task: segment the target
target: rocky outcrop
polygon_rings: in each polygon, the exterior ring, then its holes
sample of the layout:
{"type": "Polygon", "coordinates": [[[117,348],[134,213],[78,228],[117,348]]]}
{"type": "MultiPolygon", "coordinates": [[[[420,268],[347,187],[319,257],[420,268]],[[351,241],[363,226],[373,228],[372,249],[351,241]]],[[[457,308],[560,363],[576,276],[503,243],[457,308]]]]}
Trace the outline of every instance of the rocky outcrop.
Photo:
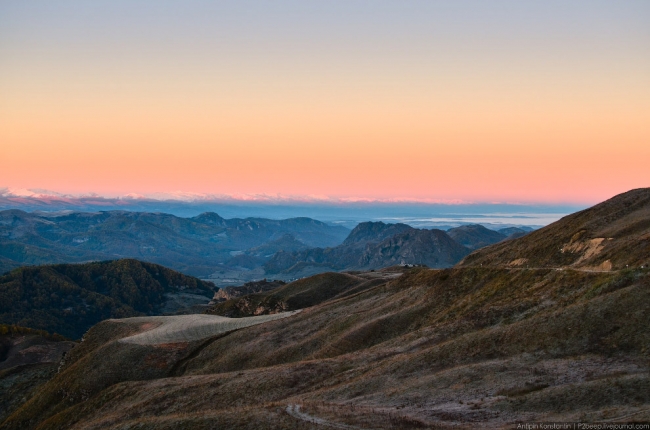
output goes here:
{"type": "Polygon", "coordinates": [[[269,291],[287,284],[283,281],[279,280],[268,280],[264,279],[264,280],[245,283],[244,285],[235,287],[228,287],[220,289],[215,293],[213,299],[209,304],[214,304],[250,294],[260,293],[269,291]]]}

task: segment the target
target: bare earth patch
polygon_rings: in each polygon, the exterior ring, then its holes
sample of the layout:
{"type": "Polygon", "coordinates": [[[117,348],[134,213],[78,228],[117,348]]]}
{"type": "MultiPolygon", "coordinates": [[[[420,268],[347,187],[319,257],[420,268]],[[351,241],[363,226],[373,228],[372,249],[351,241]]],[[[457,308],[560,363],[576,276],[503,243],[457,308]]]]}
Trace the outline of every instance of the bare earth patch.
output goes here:
{"type": "Polygon", "coordinates": [[[138,325],[146,330],[137,334],[121,339],[120,342],[144,345],[152,345],[181,342],[188,342],[210,337],[222,333],[263,323],[269,321],[286,318],[301,311],[297,311],[243,318],[229,318],[220,316],[200,314],[189,315],[138,317],[121,319],[112,321],[129,324],[138,325]]]}
{"type": "Polygon", "coordinates": [[[509,263],[508,262],[508,266],[521,266],[527,262],[528,262],[528,259],[526,258],[520,258],[513,260],[509,263]]]}
{"type": "Polygon", "coordinates": [[[610,260],[607,260],[597,266],[585,267],[584,270],[588,270],[596,272],[600,271],[605,272],[613,271],[612,270],[613,266],[610,260]]]}
{"type": "Polygon", "coordinates": [[[291,404],[287,406],[286,411],[289,415],[306,422],[315,424],[321,426],[343,429],[359,429],[359,427],[352,426],[344,424],[334,422],[310,415],[302,411],[300,405],[295,405],[291,404]]]}
{"type": "Polygon", "coordinates": [[[577,265],[599,254],[603,249],[605,244],[602,242],[612,240],[612,238],[595,238],[584,241],[578,241],[566,244],[562,247],[562,252],[582,253],[582,256],[573,265],[577,265]]]}

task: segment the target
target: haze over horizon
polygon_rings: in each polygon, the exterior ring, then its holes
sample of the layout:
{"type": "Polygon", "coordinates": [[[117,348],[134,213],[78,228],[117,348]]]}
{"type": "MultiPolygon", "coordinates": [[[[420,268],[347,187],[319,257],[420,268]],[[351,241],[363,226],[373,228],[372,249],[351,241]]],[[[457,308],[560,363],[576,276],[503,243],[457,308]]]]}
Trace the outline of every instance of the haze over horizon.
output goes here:
{"type": "Polygon", "coordinates": [[[182,217],[193,217],[206,212],[215,212],[225,218],[251,218],[282,219],[306,217],[353,229],[358,223],[366,221],[382,221],[388,223],[404,223],[416,228],[440,228],[444,229],[470,224],[480,224],[493,229],[515,226],[524,226],[536,228],[549,224],[568,214],[586,208],[580,205],[490,203],[454,202],[436,202],[357,199],[326,199],[315,197],[294,198],[283,196],[244,196],[204,195],[193,193],[158,193],[148,196],[136,195],[114,196],[102,196],[95,193],[82,195],[68,195],[45,190],[12,189],[0,187],[0,210],[17,209],[29,212],[36,211],[54,216],[66,214],[71,211],[84,212],[113,211],[150,212],[166,213],[182,217]]]}
{"type": "Polygon", "coordinates": [[[179,189],[185,196],[225,196],[234,200],[343,202],[506,203],[586,206],[649,183],[650,129],[650,3],[643,1],[547,1],[490,3],[466,0],[453,2],[356,0],[343,2],[257,1],[132,2],[103,1],[3,2],[0,6],[0,158],[0,186],[13,190],[45,189],[72,195],[95,193],[110,197],[130,195],[162,196],[179,189]]]}

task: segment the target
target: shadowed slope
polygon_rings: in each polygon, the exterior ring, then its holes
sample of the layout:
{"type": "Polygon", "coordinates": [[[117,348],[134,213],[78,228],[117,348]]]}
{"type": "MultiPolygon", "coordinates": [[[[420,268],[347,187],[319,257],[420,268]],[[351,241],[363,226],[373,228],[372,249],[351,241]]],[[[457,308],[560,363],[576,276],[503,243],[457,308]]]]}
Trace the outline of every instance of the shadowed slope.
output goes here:
{"type": "Polygon", "coordinates": [[[0,325],[0,422],[4,421],[7,417],[36,392],[37,388],[55,375],[63,356],[76,344],[60,336],[51,335],[45,332],[17,326],[0,325]]]}

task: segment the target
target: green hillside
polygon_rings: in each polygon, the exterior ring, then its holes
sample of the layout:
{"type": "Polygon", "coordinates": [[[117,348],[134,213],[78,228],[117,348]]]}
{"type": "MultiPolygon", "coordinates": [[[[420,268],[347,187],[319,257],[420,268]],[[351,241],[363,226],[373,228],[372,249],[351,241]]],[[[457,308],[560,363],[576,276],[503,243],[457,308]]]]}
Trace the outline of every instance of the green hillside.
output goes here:
{"type": "Polygon", "coordinates": [[[0,277],[0,324],[15,324],[60,334],[73,339],[78,339],[93,325],[105,319],[154,314],[160,312],[166,301],[165,293],[189,291],[211,297],[214,289],[213,285],[155,264],[126,259],[92,263],[26,267],[20,268],[0,277]]]}

